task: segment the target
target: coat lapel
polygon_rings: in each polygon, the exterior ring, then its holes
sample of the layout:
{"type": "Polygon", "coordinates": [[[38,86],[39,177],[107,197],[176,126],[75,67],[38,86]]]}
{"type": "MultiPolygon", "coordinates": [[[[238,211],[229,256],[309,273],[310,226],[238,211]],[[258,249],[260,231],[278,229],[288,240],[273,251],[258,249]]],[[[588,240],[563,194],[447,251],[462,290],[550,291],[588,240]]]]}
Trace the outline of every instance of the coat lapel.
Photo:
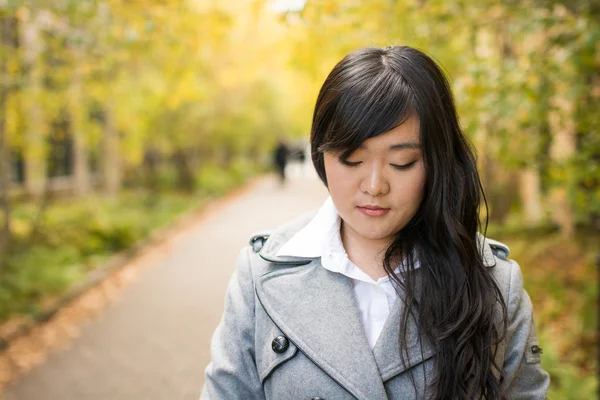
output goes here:
{"type": "Polygon", "coordinates": [[[303,353],[356,398],[367,400],[387,398],[374,356],[368,344],[360,319],[358,308],[355,301],[350,280],[343,275],[330,272],[321,266],[319,259],[313,259],[309,264],[292,268],[282,268],[266,274],[258,279],[255,287],[257,296],[262,306],[276,325],[303,353]]]}
{"type": "MultiPolygon", "coordinates": [[[[436,352],[434,347],[424,336],[420,335],[417,323],[415,319],[417,316],[416,311],[407,319],[406,338],[407,350],[404,354],[404,363],[400,355],[401,316],[406,307],[400,296],[396,301],[384,325],[382,332],[375,345],[373,352],[381,377],[384,382],[434,356],[436,352]]],[[[483,264],[488,267],[494,267],[496,263],[494,255],[489,245],[488,240],[478,233],[477,238],[477,243],[482,254],[483,264]]],[[[420,275],[417,275],[416,297],[419,298],[420,275]]]]}
{"type": "Polygon", "coordinates": [[[434,356],[436,351],[431,344],[424,337],[423,339],[419,333],[415,318],[411,315],[408,319],[407,323],[406,336],[407,351],[403,353],[404,362],[400,356],[400,340],[401,328],[400,326],[401,316],[405,308],[405,303],[398,297],[384,325],[384,327],[374,347],[373,352],[382,381],[384,382],[414,366],[434,356]]]}

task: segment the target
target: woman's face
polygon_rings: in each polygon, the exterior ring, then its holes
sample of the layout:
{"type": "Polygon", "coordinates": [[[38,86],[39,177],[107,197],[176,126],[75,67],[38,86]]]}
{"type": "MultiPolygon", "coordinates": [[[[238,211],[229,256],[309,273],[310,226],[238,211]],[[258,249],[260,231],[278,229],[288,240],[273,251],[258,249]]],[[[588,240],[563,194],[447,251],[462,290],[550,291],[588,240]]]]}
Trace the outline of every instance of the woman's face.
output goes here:
{"type": "Polygon", "coordinates": [[[354,241],[372,241],[387,246],[393,239],[395,234],[405,226],[416,213],[422,201],[425,179],[425,174],[419,138],[419,122],[417,116],[412,116],[405,123],[379,136],[368,139],[353,153],[345,161],[339,158],[340,154],[329,152],[324,153],[324,162],[329,192],[343,222],[344,236],[354,241]]]}

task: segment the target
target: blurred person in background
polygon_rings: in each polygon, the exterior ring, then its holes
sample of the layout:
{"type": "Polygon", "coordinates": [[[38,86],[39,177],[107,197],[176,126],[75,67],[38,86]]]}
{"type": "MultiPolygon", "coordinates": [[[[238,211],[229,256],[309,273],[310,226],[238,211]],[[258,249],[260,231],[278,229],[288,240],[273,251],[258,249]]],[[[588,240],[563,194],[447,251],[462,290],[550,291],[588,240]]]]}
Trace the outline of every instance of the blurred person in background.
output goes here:
{"type": "Polygon", "coordinates": [[[279,175],[281,185],[285,183],[286,175],[286,171],[285,171],[290,151],[284,141],[280,139],[277,144],[274,150],[273,155],[273,160],[276,168],[279,175]]]}
{"type": "Polygon", "coordinates": [[[479,209],[485,202],[473,152],[460,127],[448,81],[433,59],[411,47],[364,48],[349,54],[334,67],[321,88],[314,111],[311,138],[312,162],[331,195],[320,209],[251,239],[251,246],[243,249],[228,289],[223,317],[211,344],[212,362],[208,367],[201,399],[463,399],[545,399],[550,377],[540,366],[542,351],[536,338],[531,301],[524,289],[519,265],[508,258],[509,248],[480,234],[479,209]]]}

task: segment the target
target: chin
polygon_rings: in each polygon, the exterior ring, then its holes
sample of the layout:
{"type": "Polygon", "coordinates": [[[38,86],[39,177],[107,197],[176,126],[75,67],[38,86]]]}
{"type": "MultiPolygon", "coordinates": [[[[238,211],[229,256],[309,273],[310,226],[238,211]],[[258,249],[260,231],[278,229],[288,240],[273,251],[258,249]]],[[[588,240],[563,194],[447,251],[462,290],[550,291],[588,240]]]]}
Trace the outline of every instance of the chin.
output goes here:
{"type": "Polygon", "coordinates": [[[377,231],[369,230],[361,230],[363,231],[359,231],[360,235],[370,240],[379,240],[387,238],[393,235],[388,232],[377,231]]]}

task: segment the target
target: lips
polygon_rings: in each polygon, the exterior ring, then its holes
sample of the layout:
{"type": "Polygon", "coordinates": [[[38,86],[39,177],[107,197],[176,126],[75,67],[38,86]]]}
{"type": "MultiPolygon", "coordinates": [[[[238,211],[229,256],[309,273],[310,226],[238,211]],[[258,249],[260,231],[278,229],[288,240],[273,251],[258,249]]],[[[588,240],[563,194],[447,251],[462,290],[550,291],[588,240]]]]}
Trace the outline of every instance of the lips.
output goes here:
{"type": "Polygon", "coordinates": [[[366,205],[364,206],[358,206],[359,211],[365,215],[370,216],[376,217],[386,215],[390,210],[389,208],[385,208],[373,205],[366,205]]]}

